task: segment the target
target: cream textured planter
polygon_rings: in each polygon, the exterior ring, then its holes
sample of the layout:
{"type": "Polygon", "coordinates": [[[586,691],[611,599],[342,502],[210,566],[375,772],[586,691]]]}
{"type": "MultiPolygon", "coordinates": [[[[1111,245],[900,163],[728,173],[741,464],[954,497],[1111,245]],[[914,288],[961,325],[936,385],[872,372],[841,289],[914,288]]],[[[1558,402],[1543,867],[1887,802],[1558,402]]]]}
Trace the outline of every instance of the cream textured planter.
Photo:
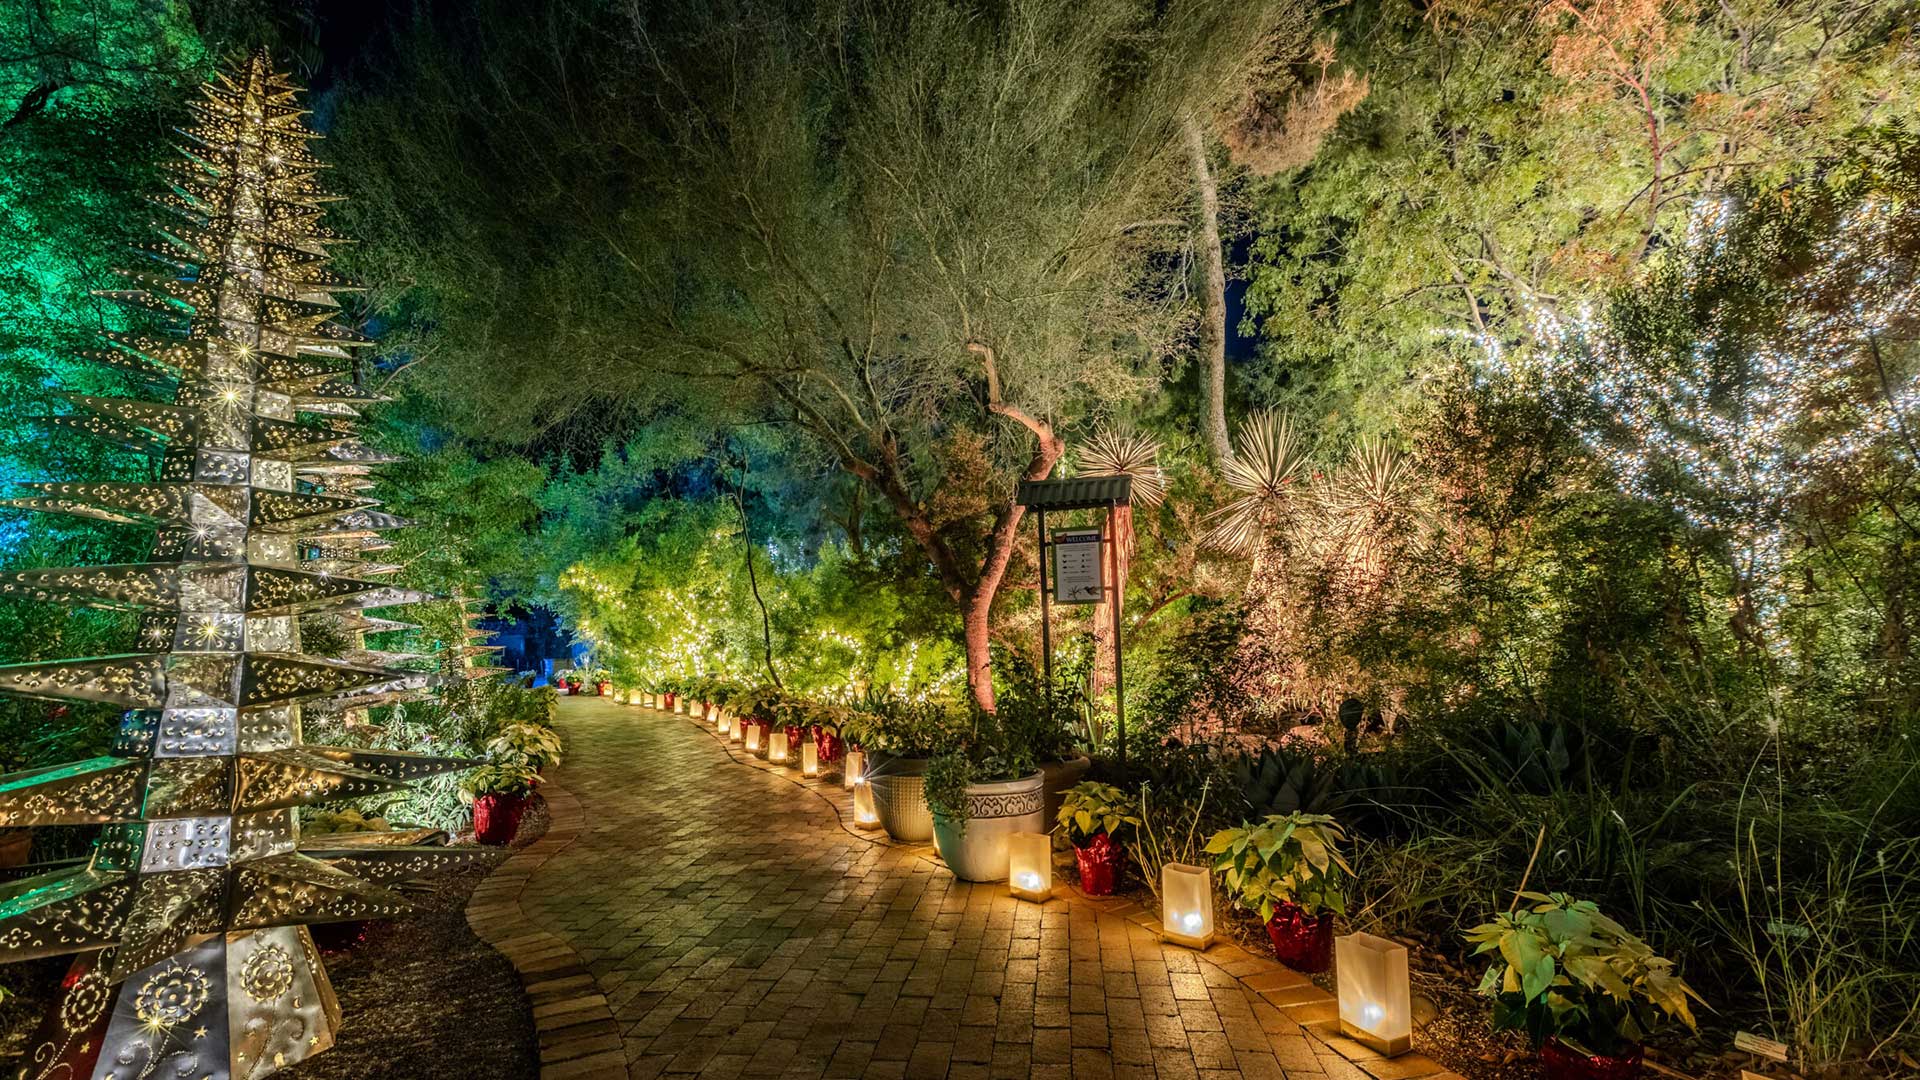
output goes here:
{"type": "Polygon", "coordinates": [[[925,842],[933,837],[933,820],[926,804],[924,790],[924,773],[928,763],[927,759],[892,758],[871,770],[869,782],[874,797],[875,809],[882,827],[893,839],[905,842],[925,842]]]}
{"type": "Polygon", "coordinates": [[[966,797],[966,819],[964,824],[939,817],[933,819],[933,839],[942,858],[959,879],[977,882],[1006,881],[1009,868],[1009,838],[1015,833],[1040,833],[1045,831],[1044,775],[1038,771],[1018,780],[968,785],[966,797]]]}

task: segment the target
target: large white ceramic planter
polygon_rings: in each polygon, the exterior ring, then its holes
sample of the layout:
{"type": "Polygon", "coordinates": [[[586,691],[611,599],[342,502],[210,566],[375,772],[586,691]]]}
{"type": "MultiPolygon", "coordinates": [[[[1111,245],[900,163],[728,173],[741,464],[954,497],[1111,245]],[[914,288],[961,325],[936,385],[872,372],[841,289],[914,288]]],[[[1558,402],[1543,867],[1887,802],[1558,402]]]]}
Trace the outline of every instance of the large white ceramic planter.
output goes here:
{"type": "Polygon", "coordinates": [[[990,882],[1007,880],[1009,867],[1009,839],[1013,833],[1039,833],[1045,831],[1044,775],[1038,771],[1018,780],[968,785],[966,797],[966,820],[963,824],[938,816],[933,816],[933,836],[936,848],[955,876],[967,881],[990,882]]]}
{"type": "Polygon", "coordinates": [[[933,820],[925,801],[924,776],[927,759],[892,758],[869,771],[869,782],[874,798],[875,809],[882,827],[893,839],[905,842],[925,842],[933,837],[933,820]]]}

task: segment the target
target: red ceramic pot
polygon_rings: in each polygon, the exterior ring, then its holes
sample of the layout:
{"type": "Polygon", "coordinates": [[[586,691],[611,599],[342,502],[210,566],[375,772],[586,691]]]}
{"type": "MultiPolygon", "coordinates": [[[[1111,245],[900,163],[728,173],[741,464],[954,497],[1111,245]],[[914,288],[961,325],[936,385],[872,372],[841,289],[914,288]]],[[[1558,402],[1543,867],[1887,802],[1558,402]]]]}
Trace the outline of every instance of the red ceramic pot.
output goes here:
{"type": "Polygon", "coordinates": [[[596,693],[601,696],[611,696],[612,692],[612,685],[610,681],[603,680],[596,683],[596,693]]]}
{"type": "Polygon", "coordinates": [[[787,739],[789,757],[796,763],[799,761],[800,748],[803,743],[806,729],[797,725],[787,725],[784,729],[787,739]]]}
{"type": "Polygon", "coordinates": [[[485,845],[504,846],[511,843],[517,833],[528,800],[527,796],[489,793],[476,797],[473,806],[474,829],[476,841],[485,845]]]}
{"type": "Polygon", "coordinates": [[[1282,963],[1299,972],[1316,973],[1327,971],[1331,964],[1333,945],[1333,914],[1329,912],[1311,915],[1298,905],[1290,902],[1281,902],[1266,925],[1277,957],[1282,963]]]}
{"type": "Polygon", "coordinates": [[[1548,1080],[1632,1080],[1642,1072],[1643,1048],[1635,1043],[1627,1053],[1620,1055],[1588,1055],[1580,1053],[1563,1043],[1556,1037],[1548,1039],[1541,1047],[1538,1055],[1544,1077],[1548,1080]]]}
{"type": "Polygon", "coordinates": [[[1122,872],[1126,858],[1124,846],[1110,837],[1106,832],[1097,833],[1087,845],[1073,845],[1081,890],[1088,895],[1106,896],[1114,894],[1116,882],[1122,872]]]}
{"type": "Polygon", "coordinates": [[[830,732],[817,735],[822,765],[838,761],[843,755],[843,744],[838,736],[830,732]]]}
{"type": "Polygon", "coordinates": [[[669,711],[674,710],[676,694],[669,692],[664,695],[664,709],[669,711]]]}

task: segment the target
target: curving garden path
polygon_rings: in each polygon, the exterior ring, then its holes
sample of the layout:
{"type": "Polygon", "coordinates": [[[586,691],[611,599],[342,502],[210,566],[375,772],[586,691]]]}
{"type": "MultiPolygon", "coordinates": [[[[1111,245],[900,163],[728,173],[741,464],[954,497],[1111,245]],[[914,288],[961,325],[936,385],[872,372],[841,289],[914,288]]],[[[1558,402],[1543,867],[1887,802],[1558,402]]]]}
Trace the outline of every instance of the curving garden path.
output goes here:
{"type": "Polygon", "coordinates": [[[1159,943],[1137,904],[1082,899],[1063,885],[1045,906],[1014,900],[1003,887],[956,882],[925,845],[901,845],[845,827],[841,790],[744,758],[686,719],[596,698],[566,698],[558,718],[569,752],[546,788],[554,819],[547,836],[510,860],[475,894],[469,921],[516,964],[534,1002],[545,1078],[632,1076],[907,1078],[1022,1077],[1243,1077],[1276,1080],[1458,1080],[1419,1054],[1386,1060],[1330,1032],[1332,1002],[1302,977],[1224,943],[1201,953],[1159,943]]]}

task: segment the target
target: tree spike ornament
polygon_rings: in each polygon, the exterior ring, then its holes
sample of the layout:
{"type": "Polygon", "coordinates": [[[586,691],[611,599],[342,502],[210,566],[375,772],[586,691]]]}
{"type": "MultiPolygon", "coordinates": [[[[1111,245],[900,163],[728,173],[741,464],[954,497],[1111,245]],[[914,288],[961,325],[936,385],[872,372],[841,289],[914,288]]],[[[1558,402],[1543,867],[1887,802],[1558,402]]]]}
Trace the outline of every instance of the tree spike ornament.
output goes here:
{"type": "Polygon", "coordinates": [[[317,222],[324,201],[292,83],[259,51],[205,89],[174,182],[154,259],[109,298],[155,311],[172,332],[109,335],[102,362],[133,373],[167,401],[77,397],[58,427],[159,450],[159,478],[153,483],[72,482],[35,485],[12,505],[157,528],[149,563],[0,573],[0,594],[138,611],[137,653],[0,667],[0,690],[39,697],[113,703],[128,708],[111,755],[0,778],[0,825],[102,824],[96,851],[84,863],[0,886],[0,960],[79,953],[19,1074],[31,1078],[259,1078],[331,1046],[340,1012],[306,924],[393,916],[410,906],[391,886],[465,858],[417,833],[383,844],[329,837],[302,843],[295,807],[399,789],[412,780],[467,767],[461,759],[302,745],[302,709],[337,711],[423,693],[433,675],[389,668],[365,652],[346,662],[302,655],[299,617],[333,612],[361,627],[383,625],[361,612],[429,597],[357,574],[390,569],[365,560],[381,528],[403,523],[361,496],[369,466],[388,459],[356,440],[357,408],[379,399],[354,386],[351,349],[364,339],[330,321],[341,281],[325,267],[332,235],[317,222]]]}

